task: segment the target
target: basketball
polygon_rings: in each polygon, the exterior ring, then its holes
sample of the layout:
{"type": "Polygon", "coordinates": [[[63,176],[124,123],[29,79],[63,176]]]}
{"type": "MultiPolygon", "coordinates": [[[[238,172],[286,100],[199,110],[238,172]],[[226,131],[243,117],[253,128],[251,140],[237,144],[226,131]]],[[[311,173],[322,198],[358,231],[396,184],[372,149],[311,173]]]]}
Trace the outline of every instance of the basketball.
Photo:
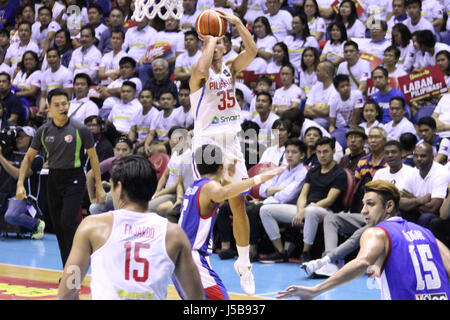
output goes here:
{"type": "Polygon", "coordinates": [[[211,9],[209,9],[202,12],[198,17],[196,21],[196,30],[198,34],[206,35],[210,35],[215,37],[219,37],[225,35],[227,28],[227,21],[223,18],[221,18],[218,12],[211,9]]]}

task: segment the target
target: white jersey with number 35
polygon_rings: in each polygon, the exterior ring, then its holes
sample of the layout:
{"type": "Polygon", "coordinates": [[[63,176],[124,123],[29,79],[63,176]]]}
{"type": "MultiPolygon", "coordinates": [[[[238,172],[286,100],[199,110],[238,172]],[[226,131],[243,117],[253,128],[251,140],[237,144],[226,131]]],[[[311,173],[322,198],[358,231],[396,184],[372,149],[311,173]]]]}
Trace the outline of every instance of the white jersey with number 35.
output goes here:
{"type": "Polygon", "coordinates": [[[113,211],[113,224],[111,233],[106,243],[91,255],[91,300],[115,300],[119,299],[154,300],[166,299],[168,285],[175,267],[174,263],[168,255],[166,249],[166,243],[167,219],[161,217],[154,213],[140,213],[122,209],[113,211]]]}
{"type": "Polygon", "coordinates": [[[220,73],[215,73],[211,67],[209,70],[209,77],[203,87],[190,95],[190,99],[194,114],[194,136],[210,136],[220,134],[237,134],[241,129],[241,109],[235,97],[235,91],[234,80],[230,70],[223,62],[222,68],[220,73]]]}

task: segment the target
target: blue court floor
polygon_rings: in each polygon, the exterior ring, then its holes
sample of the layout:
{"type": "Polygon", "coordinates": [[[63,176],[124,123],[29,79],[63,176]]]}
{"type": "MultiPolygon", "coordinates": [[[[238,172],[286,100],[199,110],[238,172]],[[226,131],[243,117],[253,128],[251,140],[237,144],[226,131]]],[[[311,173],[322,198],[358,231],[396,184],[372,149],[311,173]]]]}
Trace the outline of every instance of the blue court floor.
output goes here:
{"type": "MultiPolygon", "coordinates": [[[[62,271],[62,264],[60,260],[59,251],[56,236],[52,234],[45,234],[44,239],[40,240],[18,239],[13,235],[7,238],[0,235],[0,263],[12,265],[49,269],[58,271],[62,271]]],[[[253,263],[253,271],[255,279],[256,289],[256,296],[267,298],[272,298],[276,297],[278,291],[284,289],[293,284],[309,286],[312,286],[324,280],[320,279],[310,279],[302,269],[295,263],[267,264],[253,263]]],[[[316,300],[380,300],[380,291],[373,280],[364,275],[353,281],[317,297],[316,300]]],[[[220,260],[217,254],[213,254],[211,258],[211,263],[213,267],[222,279],[226,287],[230,293],[235,293],[242,294],[239,282],[239,278],[235,272],[233,266],[234,260],[220,260]]],[[[4,274],[0,276],[9,276],[4,274]]]]}

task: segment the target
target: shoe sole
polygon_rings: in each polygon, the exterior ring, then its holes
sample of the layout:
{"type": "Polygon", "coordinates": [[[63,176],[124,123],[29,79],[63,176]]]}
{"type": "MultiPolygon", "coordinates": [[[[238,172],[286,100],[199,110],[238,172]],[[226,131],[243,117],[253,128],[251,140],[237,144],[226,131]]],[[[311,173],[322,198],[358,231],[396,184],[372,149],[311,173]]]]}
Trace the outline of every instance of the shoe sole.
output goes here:
{"type": "Polygon", "coordinates": [[[280,263],[287,262],[283,259],[279,259],[275,260],[261,260],[258,262],[265,264],[271,264],[280,263]]]}
{"type": "Polygon", "coordinates": [[[250,292],[246,292],[248,291],[244,290],[244,286],[242,284],[244,276],[245,273],[248,272],[251,274],[248,277],[252,279],[253,285],[252,285],[254,288],[254,279],[253,275],[251,271],[251,269],[247,271],[241,275],[241,274],[235,264],[234,263],[234,267],[235,271],[238,275],[240,279],[240,285],[242,290],[245,294],[249,296],[253,296],[255,294],[255,290],[254,289],[250,292]]]}

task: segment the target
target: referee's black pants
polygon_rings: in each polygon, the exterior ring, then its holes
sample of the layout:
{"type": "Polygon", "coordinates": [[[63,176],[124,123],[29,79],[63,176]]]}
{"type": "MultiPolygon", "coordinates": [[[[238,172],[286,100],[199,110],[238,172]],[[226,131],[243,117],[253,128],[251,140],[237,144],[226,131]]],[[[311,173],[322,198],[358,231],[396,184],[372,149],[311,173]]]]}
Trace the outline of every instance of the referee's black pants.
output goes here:
{"type": "Polygon", "coordinates": [[[84,194],[86,190],[86,179],[85,174],[82,168],[59,170],[54,169],[49,171],[47,186],[49,213],[58,242],[61,257],[64,267],[70,253],[74,236],[79,223],[78,220],[79,211],[82,204],[84,194]]]}

